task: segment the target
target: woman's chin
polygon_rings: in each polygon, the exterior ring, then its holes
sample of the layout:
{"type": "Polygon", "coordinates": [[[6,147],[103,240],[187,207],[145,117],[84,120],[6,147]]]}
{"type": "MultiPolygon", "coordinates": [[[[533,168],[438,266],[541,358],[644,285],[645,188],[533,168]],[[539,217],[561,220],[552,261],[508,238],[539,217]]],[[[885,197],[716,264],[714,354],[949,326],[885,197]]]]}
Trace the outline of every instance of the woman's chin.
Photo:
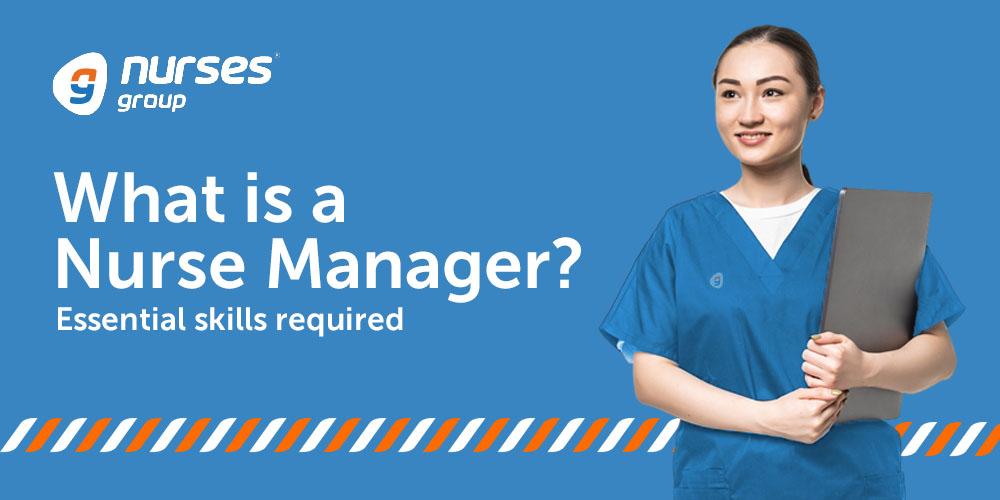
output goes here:
{"type": "Polygon", "coordinates": [[[774,163],[775,159],[773,155],[759,154],[743,154],[737,156],[737,157],[743,165],[753,167],[766,168],[774,163]]]}

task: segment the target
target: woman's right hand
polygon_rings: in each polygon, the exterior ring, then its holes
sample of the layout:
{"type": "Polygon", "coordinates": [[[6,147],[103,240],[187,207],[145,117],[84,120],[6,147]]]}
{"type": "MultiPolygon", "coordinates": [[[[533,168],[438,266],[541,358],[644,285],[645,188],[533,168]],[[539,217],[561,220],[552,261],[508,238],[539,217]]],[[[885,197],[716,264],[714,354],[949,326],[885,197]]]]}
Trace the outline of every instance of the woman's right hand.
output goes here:
{"type": "Polygon", "coordinates": [[[813,387],[797,389],[777,399],[763,402],[757,415],[758,424],[764,429],[766,434],[804,443],[811,444],[822,438],[835,422],[847,397],[847,392],[843,391],[835,395],[830,388],[813,387]]]}

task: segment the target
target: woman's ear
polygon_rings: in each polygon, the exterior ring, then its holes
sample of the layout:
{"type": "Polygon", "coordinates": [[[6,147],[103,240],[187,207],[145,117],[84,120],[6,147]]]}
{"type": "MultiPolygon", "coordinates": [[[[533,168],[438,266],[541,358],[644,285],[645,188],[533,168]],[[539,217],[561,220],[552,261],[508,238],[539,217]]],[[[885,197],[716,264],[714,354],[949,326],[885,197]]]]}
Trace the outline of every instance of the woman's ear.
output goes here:
{"type": "Polygon", "coordinates": [[[821,85],[819,85],[816,94],[812,99],[810,114],[810,120],[813,121],[817,119],[822,114],[825,98],[825,88],[821,85]]]}

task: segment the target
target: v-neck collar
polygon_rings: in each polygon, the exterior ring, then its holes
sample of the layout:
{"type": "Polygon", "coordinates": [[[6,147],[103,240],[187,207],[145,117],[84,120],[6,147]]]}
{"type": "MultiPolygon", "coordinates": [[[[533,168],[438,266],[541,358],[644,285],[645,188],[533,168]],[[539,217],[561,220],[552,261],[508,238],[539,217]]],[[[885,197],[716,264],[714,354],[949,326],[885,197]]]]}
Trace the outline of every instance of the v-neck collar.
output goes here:
{"type": "Polygon", "coordinates": [[[773,259],[771,257],[742,217],[727,199],[717,190],[706,195],[707,207],[760,278],[769,291],[773,292],[781,283],[785,274],[793,269],[794,265],[827,217],[833,216],[832,208],[839,198],[839,191],[829,187],[824,187],[813,197],[784,241],[773,259]]]}

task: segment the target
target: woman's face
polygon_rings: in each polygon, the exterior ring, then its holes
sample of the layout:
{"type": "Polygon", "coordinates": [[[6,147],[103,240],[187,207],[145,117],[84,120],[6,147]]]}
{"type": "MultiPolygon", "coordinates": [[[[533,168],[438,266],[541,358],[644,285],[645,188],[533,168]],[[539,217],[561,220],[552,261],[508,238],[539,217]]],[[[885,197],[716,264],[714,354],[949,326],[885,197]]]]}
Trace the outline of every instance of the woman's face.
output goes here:
{"type": "Polygon", "coordinates": [[[821,87],[815,98],[808,95],[805,81],[796,69],[794,55],[788,49],[770,42],[753,42],[734,47],[727,52],[719,64],[716,76],[716,121],[721,136],[728,149],[744,164],[755,166],[772,166],[798,159],[808,121],[817,118],[822,111],[824,89],[821,87]]]}

